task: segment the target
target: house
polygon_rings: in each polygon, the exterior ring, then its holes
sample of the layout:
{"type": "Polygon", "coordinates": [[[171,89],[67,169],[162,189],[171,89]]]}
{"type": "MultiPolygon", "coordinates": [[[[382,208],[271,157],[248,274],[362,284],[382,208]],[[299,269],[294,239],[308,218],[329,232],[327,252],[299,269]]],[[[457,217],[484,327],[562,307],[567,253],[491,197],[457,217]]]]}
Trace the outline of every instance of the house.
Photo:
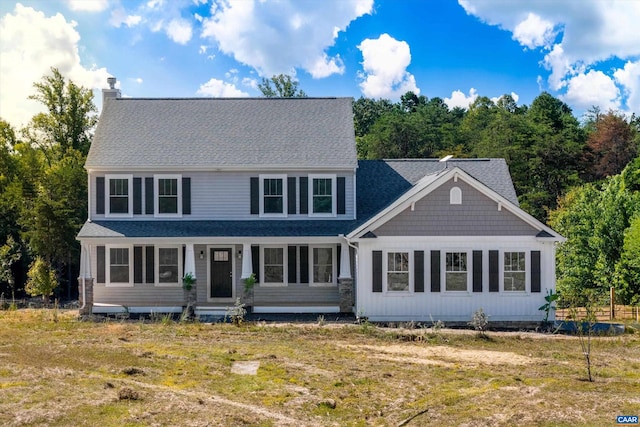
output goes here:
{"type": "Polygon", "coordinates": [[[188,297],[181,280],[188,273],[197,280],[191,295],[197,315],[221,314],[244,294],[244,280],[253,274],[257,280],[248,302],[256,313],[311,313],[356,312],[375,320],[424,320],[467,321],[480,306],[496,321],[539,321],[545,291],[555,288],[555,243],[564,238],[520,209],[505,161],[501,159],[357,161],[351,98],[157,99],[122,98],[110,78],[110,88],[103,90],[103,109],[86,162],[89,184],[89,217],[78,235],[82,248],[80,277],[81,313],[144,312],[182,312],[188,297]]]}

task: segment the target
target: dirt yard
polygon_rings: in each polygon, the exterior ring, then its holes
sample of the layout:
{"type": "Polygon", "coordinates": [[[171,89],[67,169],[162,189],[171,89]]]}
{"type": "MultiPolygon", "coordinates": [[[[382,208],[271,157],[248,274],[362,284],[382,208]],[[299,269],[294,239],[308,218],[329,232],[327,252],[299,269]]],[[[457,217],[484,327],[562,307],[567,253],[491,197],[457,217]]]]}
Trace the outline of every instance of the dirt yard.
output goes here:
{"type": "Polygon", "coordinates": [[[0,313],[0,424],[12,426],[124,425],[257,426],[394,426],[457,425],[462,426],[525,425],[615,425],[616,415],[640,415],[640,333],[595,338],[591,347],[595,382],[588,382],[585,364],[577,337],[524,332],[488,332],[488,338],[481,338],[473,331],[451,330],[379,328],[371,324],[319,323],[247,323],[238,328],[230,324],[176,323],[170,319],[80,322],[73,311],[21,310],[0,313]]]}

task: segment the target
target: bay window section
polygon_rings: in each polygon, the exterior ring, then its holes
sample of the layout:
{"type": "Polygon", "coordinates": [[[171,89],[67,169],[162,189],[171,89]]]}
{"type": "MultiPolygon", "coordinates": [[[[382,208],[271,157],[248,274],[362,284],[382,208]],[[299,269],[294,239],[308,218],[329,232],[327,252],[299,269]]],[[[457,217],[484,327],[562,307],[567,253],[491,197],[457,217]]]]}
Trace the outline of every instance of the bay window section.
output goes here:
{"type": "Polygon", "coordinates": [[[387,255],[387,291],[409,291],[409,252],[389,252],[387,255]]]}
{"type": "Polygon", "coordinates": [[[468,283],[467,252],[446,252],[445,269],[445,287],[446,291],[467,291],[468,283]]]}
{"type": "Polygon", "coordinates": [[[334,272],[333,247],[314,247],[312,250],[313,274],[313,279],[312,281],[314,285],[333,285],[335,274],[334,272]]]}
{"type": "Polygon", "coordinates": [[[503,286],[504,291],[520,291],[522,292],[526,290],[526,263],[525,252],[504,252],[504,259],[503,286]]]}

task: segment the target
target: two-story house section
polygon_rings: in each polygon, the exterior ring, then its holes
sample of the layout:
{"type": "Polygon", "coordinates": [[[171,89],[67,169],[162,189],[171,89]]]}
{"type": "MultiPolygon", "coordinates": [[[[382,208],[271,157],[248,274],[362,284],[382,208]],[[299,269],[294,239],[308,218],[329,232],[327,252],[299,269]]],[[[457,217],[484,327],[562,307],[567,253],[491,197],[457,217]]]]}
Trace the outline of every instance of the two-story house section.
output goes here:
{"type": "MultiPolygon", "coordinates": [[[[85,268],[80,286],[87,304],[93,304],[93,313],[126,307],[130,311],[180,311],[185,303],[181,278],[188,272],[196,278],[197,312],[222,311],[244,293],[244,279],[253,274],[257,279],[251,302],[255,312],[340,312],[339,281],[352,288],[352,252],[343,236],[355,225],[356,213],[355,193],[357,164],[351,98],[159,99],[121,98],[118,89],[104,89],[103,109],[86,162],[89,184],[89,218],[79,234],[85,268]]],[[[351,310],[351,302],[341,310],[351,310]]]]}
{"type": "Polygon", "coordinates": [[[78,235],[82,248],[80,278],[81,312],[181,312],[189,297],[182,287],[184,275],[196,277],[195,314],[221,314],[244,294],[244,280],[254,274],[257,281],[248,302],[256,313],[357,312],[373,320],[468,321],[479,307],[498,321],[539,321],[545,294],[555,288],[555,244],[564,238],[521,209],[504,159],[453,159],[357,160],[351,98],[156,99],[122,98],[110,79],[111,88],[103,91],[103,109],[86,162],[89,185],[89,218],[78,235]]]}

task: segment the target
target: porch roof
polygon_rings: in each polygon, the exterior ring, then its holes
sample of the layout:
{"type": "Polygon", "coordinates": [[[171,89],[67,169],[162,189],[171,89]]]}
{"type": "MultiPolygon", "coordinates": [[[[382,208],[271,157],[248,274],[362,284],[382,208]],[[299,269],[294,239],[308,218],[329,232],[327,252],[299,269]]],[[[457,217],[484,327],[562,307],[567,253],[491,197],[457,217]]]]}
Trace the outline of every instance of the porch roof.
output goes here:
{"type": "Polygon", "coordinates": [[[85,223],[79,233],[77,238],[102,238],[125,237],[145,238],[166,237],[319,237],[336,236],[350,232],[356,226],[356,221],[352,220],[255,220],[233,221],[184,220],[166,221],[151,220],[129,221],[117,221],[99,220],[85,223]]]}

